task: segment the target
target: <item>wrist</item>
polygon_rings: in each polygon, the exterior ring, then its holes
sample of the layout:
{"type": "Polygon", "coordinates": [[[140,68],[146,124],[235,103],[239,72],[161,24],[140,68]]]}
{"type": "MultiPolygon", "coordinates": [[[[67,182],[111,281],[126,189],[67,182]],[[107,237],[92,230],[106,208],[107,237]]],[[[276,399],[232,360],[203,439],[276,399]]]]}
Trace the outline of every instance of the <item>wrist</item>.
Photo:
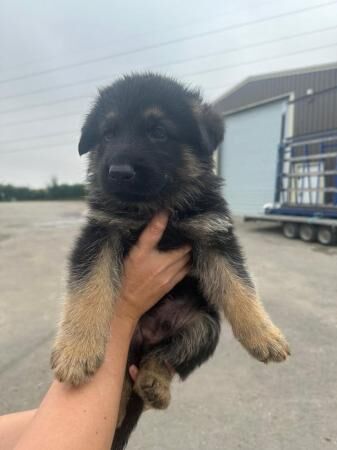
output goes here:
{"type": "Polygon", "coordinates": [[[114,345],[115,342],[123,343],[128,345],[131,341],[137,325],[137,321],[131,317],[128,316],[118,310],[114,313],[111,324],[110,329],[110,333],[108,341],[108,348],[114,345]]]}
{"type": "Polygon", "coordinates": [[[130,305],[128,301],[122,297],[118,300],[118,301],[115,306],[114,316],[118,318],[120,321],[128,323],[130,325],[135,327],[140,319],[141,315],[138,310],[130,305]]]}
{"type": "Polygon", "coordinates": [[[115,316],[118,316],[120,320],[125,320],[130,323],[137,324],[143,313],[144,312],[140,311],[134,299],[128,299],[127,297],[121,296],[118,300],[115,306],[115,316]]]}
{"type": "Polygon", "coordinates": [[[123,361],[126,366],[127,357],[137,323],[132,319],[124,315],[119,315],[119,312],[115,312],[110,325],[110,331],[106,347],[104,362],[101,368],[101,373],[107,373],[110,379],[116,376],[116,361],[123,361]]]}

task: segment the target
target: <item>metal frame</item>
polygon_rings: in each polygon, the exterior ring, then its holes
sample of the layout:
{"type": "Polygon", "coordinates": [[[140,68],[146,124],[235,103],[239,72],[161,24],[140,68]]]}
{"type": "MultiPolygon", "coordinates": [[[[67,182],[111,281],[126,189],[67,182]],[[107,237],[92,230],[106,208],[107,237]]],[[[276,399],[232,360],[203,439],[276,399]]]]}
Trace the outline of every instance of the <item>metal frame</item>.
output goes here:
{"type": "Polygon", "coordinates": [[[313,225],[326,226],[334,228],[332,229],[337,229],[337,224],[336,220],[332,219],[327,219],[323,218],[302,216],[288,215],[290,216],[279,214],[271,214],[269,215],[262,215],[248,216],[244,216],[244,221],[247,222],[263,221],[268,222],[273,222],[286,223],[290,222],[295,223],[303,223],[313,225]]]}
{"type": "Polygon", "coordinates": [[[337,130],[324,136],[311,135],[310,138],[299,140],[286,139],[279,145],[275,195],[274,200],[275,204],[280,206],[268,209],[267,214],[273,215],[278,214],[337,218],[337,130]],[[331,166],[335,160],[334,168],[325,169],[327,160],[331,160],[331,166]],[[326,201],[326,194],[332,194],[332,201],[326,201]],[[319,166],[316,170],[312,170],[312,164],[317,162],[319,166]],[[296,168],[301,168],[301,172],[297,173],[296,168]],[[331,184],[331,177],[333,177],[333,181],[331,184]]]}

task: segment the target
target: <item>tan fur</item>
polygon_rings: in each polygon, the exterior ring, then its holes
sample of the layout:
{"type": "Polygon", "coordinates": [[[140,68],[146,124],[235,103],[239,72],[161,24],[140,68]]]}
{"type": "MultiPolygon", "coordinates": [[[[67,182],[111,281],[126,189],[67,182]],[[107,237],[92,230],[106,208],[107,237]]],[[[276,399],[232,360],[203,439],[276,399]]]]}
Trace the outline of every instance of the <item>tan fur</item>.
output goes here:
{"type": "Polygon", "coordinates": [[[105,119],[107,121],[114,119],[118,116],[117,115],[115,112],[111,111],[110,112],[106,114],[105,119]]]}
{"type": "Polygon", "coordinates": [[[205,254],[200,265],[197,269],[205,296],[213,303],[222,306],[225,316],[231,325],[235,336],[248,351],[253,356],[259,360],[264,362],[273,361],[281,361],[287,358],[290,353],[289,347],[281,332],[272,322],[265,310],[256,293],[254,288],[245,283],[237,276],[226,262],[224,258],[215,254],[205,254]]]}
{"type": "Polygon", "coordinates": [[[152,358],[144,361],[140,366],[135,384],[133,386],[129,376],[127,374],[125,377],[120,403],[117,427],[120,427],[126,414],[127,405],[133,389],[144,401],[144,410],[153,409],[165,409],[169,406],[170,400],[170,386],[174,373],[168,366],[158,360],[152,358]]]}
{"type": "Polygon", "coordinates": [[[113,123],[116,119],[117,118],[117,114],[115,112],[111,111],[108,113],[107,113],[104,119],[100,124],[100,128],[101,132],[104,132],[105,128],[109,126],[109,124],[113,123]]]}
{"type": "MultiPolygon", "coordinates": [[[[99,223],[111,226],[115,226],[122,229],[125,229],[126,221],[124,217],[113,216],[103,211],[90,209],[87,213],[87,218],[91,220],[95,220],[98,224],[99,223]]],[[[130,228],[136,229],[146,221],[133,220],[129,219],[127,221],[127,226],[130,228]]]]}
{"type": "Polygon", "coordinates": [[[106,245],[98,256],[92,272],[81,285],[70,286],[64,307],[63,316],[52,354],[51,361],[56,377],[61,381],[77,385],[81,384],[94,374],[104,359],[105,346],[109,331],[113,310],[114,300],[117,295],[119,284],[118,264],[112,264],[114,256],[110,247],[106,245]]]}
{"type": "Polygon", "coordinates": [[[198,240],[202,239],[204,240],[213,239],[215,233],[226,233],[233,226],[231,222],[230,218],[220,216],[214,213],[202,213],[204,214],[199,214],[191,218],[188,218],[183,221],[179,223],[179,228],[184,230],[188,232],[192,237],[198,240]]]}
{"type": "Polygon", "coordinates": [[[200,102],[195,100],[191,102],[191,110],[196,120],[199,121],[202,113],[202,106],[200,102]]]}
{"type": "Polygon", "coordinates": [[[145,118],[152,117],[150,116],[160,119],[164,117],[165,117],[165,115],[163,111],[158,107],[157,106],[155,107],[156,106],[149,108],[144,111],[143,115],[145,118]]]}
{"type": "Polygon", "coordinates": [[[143,364],[142,362],[134,387],[134,391],[144,400],[144,409],[166,409],[169,405],[171,396],[170,395],[170,386],[173,376],[173,371],[171,370],[163,363],[154,358],[146,359],[143,364]]]}
{"type": "MultiPolygon", "coordinates": [[[[206,241],[211,238],[213,239],[213,235],[216,233],[220,233],[227,232],[233,226],[229,217],[221,217],[217,214],[207,213],[203,213],[190,218],[185,219],[175,223],[174,225],[181,231],[188,232],[191,237],[197,240],[202,240],[206,241]]],[[[125,231],[126,225],[128,229],[133,230],[138,229],[140,226],[145,225],[146,221],[142,221],[138,219],[128,219],[127,223],[124,217],[111,216],[101,211],[90,210],[88,213],[88,218],[107,225],[117,227],[125,231]]]]}
{"type": "Polygon", "coordinates": [[[187,146],[183,146],[181,155],[182,159],[182,165],[178,168],[178,172],[180,170],[182,176],[184,177],[188,176],[188,177],[193,179],[198,178],[203,174],[202,166],[200,162],[194,154],[192,149],[187,146]]]}

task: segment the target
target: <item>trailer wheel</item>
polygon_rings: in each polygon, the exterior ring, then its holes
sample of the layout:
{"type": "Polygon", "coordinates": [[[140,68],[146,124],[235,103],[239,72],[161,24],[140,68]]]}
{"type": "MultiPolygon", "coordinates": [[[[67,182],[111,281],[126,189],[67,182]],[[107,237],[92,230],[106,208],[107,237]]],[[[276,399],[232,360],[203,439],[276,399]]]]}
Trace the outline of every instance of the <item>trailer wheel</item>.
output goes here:
{"type": "Polygon", "coordinates": [[[299,235],[299,226],[297,223],[291,222],[287,222],[283,224],[283,235],[286,237],[290,239],[294,239],[298,237],[299,235]]]}
{"type": "Polygon", "coordinates": [[[306,242],[312,242],[316,240],[317,234],[317,230],[316,226],[307,224],[303,224],[300,226],[299,233],[301,240],[305,241],[306,242]]]}
{"type": "Polygon", "coordinates": [[[318,230],[317,238],[318,242],[319,242],[324,245],[332,245],[336,243],[337,239],[336,232],[335,233],[332,227],[321,226],[318,230]]]}

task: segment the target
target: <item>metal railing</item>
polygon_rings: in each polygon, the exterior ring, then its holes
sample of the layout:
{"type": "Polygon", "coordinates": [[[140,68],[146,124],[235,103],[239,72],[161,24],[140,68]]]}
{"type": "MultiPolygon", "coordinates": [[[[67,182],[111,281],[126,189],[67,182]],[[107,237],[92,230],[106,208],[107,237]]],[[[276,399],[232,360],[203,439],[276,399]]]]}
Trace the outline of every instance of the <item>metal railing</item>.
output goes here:
{"type": "Polygon", "coordinates": [[[286,139],[280,144],[278,154],[277,177],[275,195],[275,203],[283,205],[301,207],[311,207],[316,206],[323,207],[337,207],[337,130],[326,135],[311,135],[302,139],[297,138],[292,140],[286,139]]]}

